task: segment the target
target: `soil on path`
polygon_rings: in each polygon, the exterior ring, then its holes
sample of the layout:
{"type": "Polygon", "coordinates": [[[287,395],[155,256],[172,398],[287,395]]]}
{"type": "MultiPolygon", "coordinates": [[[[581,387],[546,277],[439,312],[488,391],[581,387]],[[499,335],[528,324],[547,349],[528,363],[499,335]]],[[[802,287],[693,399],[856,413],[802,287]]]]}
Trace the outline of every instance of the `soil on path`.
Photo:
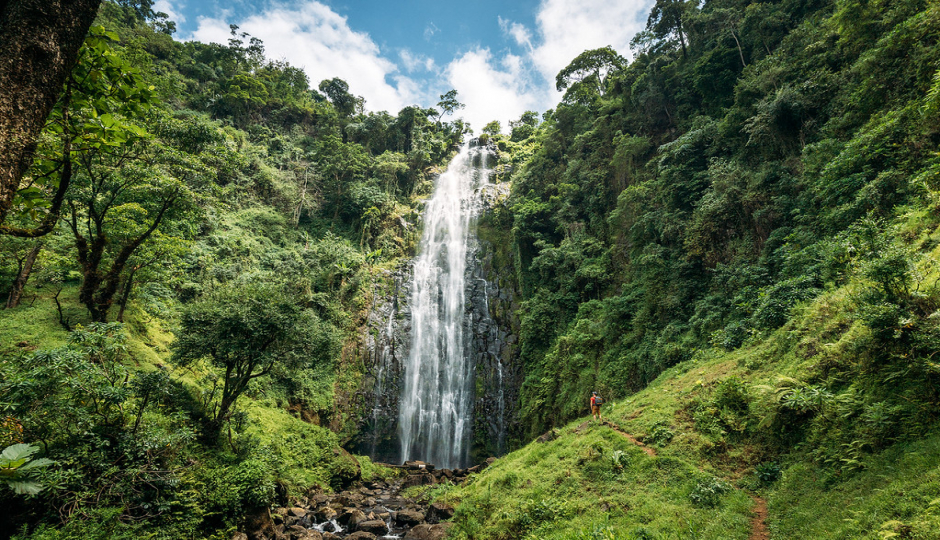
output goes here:
{"type": "Polygon", "coordinates": [[[753,517],[751,523],[751,533],[748,540],[769,540],[770,536],[766,525],[766,521],[768,514],[767,502],[762,498],[754,494],[750,494],[755,504],[753,511],[753,517]]]}
{"type": "MultiPolygon", "coordinates": [[[[747,540],[769,540],[770,536],[766,524],[768,513],[767,503],[764,499],[752,493],[748,493],[754,502],[753,515],[751,522],[751,532],[747,540]]],[[[640,448],[651,457],[658,455],[654,449],[646,445],[627,432],[623,430],[618,426],[608,421],[604,421],[603,424],[619,434],[640,448]]]]}

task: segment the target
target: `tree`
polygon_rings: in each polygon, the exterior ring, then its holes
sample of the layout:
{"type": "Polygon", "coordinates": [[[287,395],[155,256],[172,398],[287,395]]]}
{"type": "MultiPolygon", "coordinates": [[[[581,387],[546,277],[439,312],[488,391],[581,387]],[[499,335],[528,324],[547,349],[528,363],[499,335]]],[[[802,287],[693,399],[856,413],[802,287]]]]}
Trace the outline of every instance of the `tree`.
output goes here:
{"type": "Polygon", "coordinates": [[[560,91],[567,90],[563,99],[567,102],[590,103],[594,97],[604,95],[608,75],[626,65],[626,60],[609,46],[598,49],[587,50],[580,54],[556,76],[556,89],[560,91]]]}
{"type": "Polygon", "coordinates": [[[510,131],[510,140],[514,142],[522,141],[534,135],[539,124],[539,117],[537,112],[531,111],[525,111],[518,121],[509,121],[510,131]]]}
{"type": "Polygon", "coordinates": [[[247,389],[251,381],[267,375],[278,369],[288,370],[299,366],[314,354],[313,346],[317,344],[317,317],[312,311],[297,304],[278,284],[257,282],[253,283],[231,283],[220,287],[186,309],[182,317],[180,333],[173,347],[173,360],[183,366],[205,358],[224,371],[221,397],[210,413],[205,435],[210,442],[216,440],[224,423],[232,415],[237,400],[247,389]]]}
{"type": "Polygon", "coordinates": [[[351,116],[355,113],[357,106],[357,98],[348,92],[349,88],[348,83],[338,77],[333,79],[323,80],[319,85],[319,90],[327,96],[341,118],[347,118],[351,116]]]}
{"type": "Polygon", "coordinates": [[[440,96],[440,100],[437,104],[441,111],[438,117],[439,122],[445,114],[452,114],[457,110],[465,108],[465,104],[460,103],[457,99],[457,90],[453,89],[440,96]]]}
{"type": "Polygon", "coordinates": [[[112,46],[119,36],[100,27],[92,27],[79,54],[79,58],[64,84],[65,90],[53,108],[39,137],[34,161],[21,180],[12,205],[17,224],[0,224],[0,234],[23,237],[35,237],[45,235],[55,227],[71,182],[76,162],[83,154],[113,148],[144,134],[143,130],[128,118],[140,115],[151,106],[153,87],[142,82],[138,71],[116,53],[112,46]]]}
{"type": "Polygon", "coordinates": [[[36,141],[61,92],[64,84],[75,63],[86,33],[93,21],[102,0],[0,0],[0,225],[5,221],[24,174],[31,164],[36,147],[36,141]]]}
{"type": "Polygon", "coordinates": [[[663,39],[675,34],[678,38],[681,46],[683,57],[687,55],[686,38],[684,27],[684,18],[686,10],[690,9],[691,4],[683,0],[657,0],[650,13],[647,23],[647,30],[651,31],[656,38],[663,39]]]}

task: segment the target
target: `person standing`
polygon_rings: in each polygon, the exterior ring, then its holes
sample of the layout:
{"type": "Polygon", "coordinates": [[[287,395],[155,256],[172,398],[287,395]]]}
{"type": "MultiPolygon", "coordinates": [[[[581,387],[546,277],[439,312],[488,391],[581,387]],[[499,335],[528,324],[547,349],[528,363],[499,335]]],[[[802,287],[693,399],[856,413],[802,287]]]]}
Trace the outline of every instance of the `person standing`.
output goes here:
{"type": "Polygon", "coordinates": [[[598,396],[596,391],[592,391],[590,401],[591,411],[594,419],[598,420],[602,420],[600,408],[604,400],[598,396]]]}

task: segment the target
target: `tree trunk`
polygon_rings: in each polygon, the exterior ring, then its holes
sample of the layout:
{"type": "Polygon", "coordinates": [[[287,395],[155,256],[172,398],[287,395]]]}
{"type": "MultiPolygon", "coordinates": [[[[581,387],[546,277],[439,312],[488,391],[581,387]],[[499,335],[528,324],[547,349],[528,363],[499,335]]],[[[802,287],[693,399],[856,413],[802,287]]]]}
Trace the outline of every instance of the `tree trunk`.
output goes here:
{"type": "Polygon", "coordinates": [[[19,305],[22,295],[34,264],[42,248],[42,244],[40,243],[29,251],[17,277],[9,294],[5,309],[12,309],[19,305]]]}
{"type": "Polygon", "coordinates": [[[127,303],[129,299],[132,289],[134,275],[138,269],[138,267],[133,267],[130,271],[124,282],[121,298],[119,301],[119,312],[117,318],[117,322],[124,323],[124,315],[127,303]]]}
{"type": "Polygon", "coordinates": [[[0,224],[6,219],[22,177],[32,162],[38,136],[51,111],[76,60],[85,36],[95,17],[101,0],[0,0],[0,224]]]}

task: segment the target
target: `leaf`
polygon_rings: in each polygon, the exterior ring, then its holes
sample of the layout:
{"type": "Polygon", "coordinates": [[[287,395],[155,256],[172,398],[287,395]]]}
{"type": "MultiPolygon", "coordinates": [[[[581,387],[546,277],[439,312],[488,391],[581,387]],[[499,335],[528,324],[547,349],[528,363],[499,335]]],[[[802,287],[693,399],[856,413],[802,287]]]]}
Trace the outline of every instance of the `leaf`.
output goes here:
{"type": "Polygon", "coordinates": [[[35,495],[41,492],[43,488],[38,482],[25,480],[18,481],[11,481],[7,484],[18,494],[35,495]]]}
{"type": "Polygon", "coordinates": [[[9,446],[0,453],[0,458],[11,462],[23,459],[24,461],[37,452],[40,448],[24,443],[21,443],[9,446]]]}
{"type": "Polygon", "coordinates": [[[39,459],[33,460],[18,468],[18,471],[24,471],[34,469],[34,468],[45,467],[52,465],[56,462],[47,458],[41,458],[39,459]]]}

